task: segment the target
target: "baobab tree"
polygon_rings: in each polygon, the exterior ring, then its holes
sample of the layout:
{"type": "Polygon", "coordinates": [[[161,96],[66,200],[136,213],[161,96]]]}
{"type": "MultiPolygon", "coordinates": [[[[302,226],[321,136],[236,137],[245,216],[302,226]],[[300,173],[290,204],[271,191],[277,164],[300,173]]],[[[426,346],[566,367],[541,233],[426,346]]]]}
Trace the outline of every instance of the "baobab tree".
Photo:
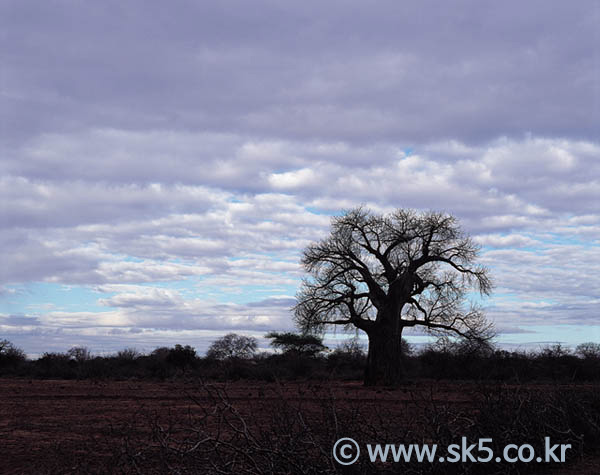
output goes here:
{"type": "Polygon", "coordinates": [[[318,332],[337,325],[366,332],[369,342],[365,384],[395,384],[402,379],[401,340],[404,328],[421,328],[432,334],[449,334],[473,340],[488,340],[492,335],[492,326],[485,318],[479,306],[468,299],[468,293],[476,290],[482,295],[489,295],[492,286],[487,269],[477,263],[479,247],[470,237],[464,234],[455,217],[442,213],[400,209],[388,215],[381,215],[360,207],[332,219],[331,231],[328,237],[307,247],[303,254],[302,263],[309,276],[302,283],[294,310],[296,323],[303,332],[318,332]]]}

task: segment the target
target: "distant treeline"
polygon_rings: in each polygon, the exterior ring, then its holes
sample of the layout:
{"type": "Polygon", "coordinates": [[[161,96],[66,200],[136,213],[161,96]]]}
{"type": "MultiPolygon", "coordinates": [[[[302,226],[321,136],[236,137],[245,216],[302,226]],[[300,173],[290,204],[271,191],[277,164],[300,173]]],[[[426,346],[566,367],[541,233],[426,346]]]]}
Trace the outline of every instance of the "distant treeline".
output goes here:
{"type": "MultiPolygon", "coordinates": [[[[220,380],[248,379],[270,381],[281,379],[330,379],[353,380],[362,379],[367,356],[355,339],[332,351],[327,351],[321,340],[312,336],[306,338],[288,333],[272,333],[267,336],[273,339],[272,345],[281,351],[277,353],[258,353],[254,338],[230,334],[214,342],[206,356],[200,357],[192,346],[159,347],[147,355],[133,349],[125,349],[109,356],[94,356],[86,347],[75,347],[64,353],[45,353],[37,359],[28,359],[24,352],[6,340],[0,340],[0,376],[38,378],[79,379],[173,378],[181,376],[220,380]]],[[[407,343],[403,344],[404,351],[403,368],[406,380],[426,379],[447,380],[480,380],[514,382],[544,381],[575,382],[600,380],[600,343],[587,343],[580,345],[573,351],[559,345],[550,346],[535,352],[511,351],[500,350],[490,345],[446,341],[428,346],[417,352],[407,343]]]]}

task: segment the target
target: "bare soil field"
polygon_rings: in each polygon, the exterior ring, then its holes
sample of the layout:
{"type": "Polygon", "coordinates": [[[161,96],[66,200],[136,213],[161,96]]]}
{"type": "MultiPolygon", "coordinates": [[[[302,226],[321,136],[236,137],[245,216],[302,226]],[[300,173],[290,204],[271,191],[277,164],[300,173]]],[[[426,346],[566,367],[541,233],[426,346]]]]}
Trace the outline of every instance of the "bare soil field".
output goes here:
{"type": "MultiPolygon", "coordinates": [[[[103,381],[0,379],[0,474],[47,473],[219,473],[235,473],[236,467],[244,466],[249,473],[296,473],[295,465],[276,465],[274,460],[286,457],[296,444],[307,453],[306,464],[296,468],[309,473],[331,473],[343,469],[331,461],[332,442],[338,437],[353,436],[359,432],[374,442],[400,442],[404,436],[414,438],[421,426],[422,434],[417,437],[423,443],[433,440],[432,431],[452,431],[459,439],[461,429],[470,423],[466,413],[475,416],[478,409],[473,405],[476,395],[490,394],[490,389],[474,383],[421,382],[394,389],[364,387],[358,382],[317,382],[313,381],[270,383],[252,381],[206,384],[196,380],[150,381],[103,381]],[[309,461],[313,453],[325,465],[310,467],[309,461]]],[[[539,472],[562,474],[600,473],[599,456],[589,452],[571,454],[567,466],[546,466],[539,472]]],[[[380,470],[414,473],[395,467],[363,466],[361,471],[376,472],[380,470]]],[[[548,391],[548,385],[540,384],[526,387],[532,393],[548,391]]],[[[582,385],[571,389],[597,392],[598,386],[582,385]]]]}

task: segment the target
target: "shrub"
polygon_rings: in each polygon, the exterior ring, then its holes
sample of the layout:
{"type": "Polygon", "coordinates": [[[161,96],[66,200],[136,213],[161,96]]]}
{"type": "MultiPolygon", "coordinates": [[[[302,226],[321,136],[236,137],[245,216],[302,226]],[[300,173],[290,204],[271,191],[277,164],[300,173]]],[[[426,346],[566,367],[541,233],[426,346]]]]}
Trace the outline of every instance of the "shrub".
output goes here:
{"type": "Polygon", "coordinates": [[[13,369],[22,363],[26,361],[26,356],[24,352],[19,348],[15,347],[10,341],[6,340],[0,340],[0,369],[13,369]]]}
{"type": "Polygon", "coordinates": [[[351,380],[362,379],[366,362],[366,354],[358,339],[354,338],[343,343],[330,354],[327,356],[327,365],[329,369],[337,377],[346,380],[351,380]]]}
{"type": "Polygon", "coordinates": [[[115,358],[123,362],[130,362],[134,361],[142,355],[137,349],[133,348],[125,348],[125,349],[118,351],[115,358]]]}
{"type": "Polygon", "coordinates": [[[192,347],[188,345],[184,346],[176,344],[174,348],[170,349],[166,357],[166,362],[171,365],[175,366],[177,368],[184,370],[189,367],[193,366],[196,360],[196,350],[192,347]]]}
{"type": "Polygon", "coordinates": [[[550,345],[543,348],[540,354],[540,357],[547,358],[560,358],[571,354],[570,350],[560,344],[556,344],[554,345],[550,345]]]}
{"type": "Polygon", "coordinates": [[[589,359],[600,359],[600,344],[592,342],[587,342],[581,344],[576,347],[575,352],[576,355],[582,358],[589,359]]]}
{"type": "Polygon", "coordinates": [[[76,377],[76,363],[68,354],[62,353],[44,353],[41,358],[34,362],[34,366],[38,376],[48,378],[56,378],[71,379],[76,377]]]}

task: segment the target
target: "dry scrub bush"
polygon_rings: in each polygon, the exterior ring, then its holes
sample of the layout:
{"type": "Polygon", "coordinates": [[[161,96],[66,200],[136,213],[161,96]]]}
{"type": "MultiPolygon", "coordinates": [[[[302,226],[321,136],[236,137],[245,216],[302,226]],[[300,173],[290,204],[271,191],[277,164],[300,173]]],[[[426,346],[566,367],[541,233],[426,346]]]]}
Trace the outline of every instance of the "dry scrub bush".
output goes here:
{"type": "Polygon", "coordinates": [[[508,474],[543,473],[560,464],[514,463],[430,463],[424,462],[370,463],[365,444],[438,444],[441,453],[450,443],[459,443],[463,435],[472,444],[480,438],[492,438],[495,457],[506,444],[531,444],[539,454],[543,449],[543,437],[549,436],[553,444],[571,444],[573,448],[567,454],[567,462],[574,462],[600,446],[600,397],[594,387],[544,386],[544,391],[534,387],[483,385],[460,401],[449,401],[446,393],[433,385],[425,392],[422,386],[406,387],[403,399],[393,400],[385,390],[363,392],[360,398],[343,400],[325,385],[315,383],[292,387],[295,391],[277,385],[252,391],[263,391],[250,407],[246,397],[232,396],[226,385],[216,385],[201,382],[185,389],[191,403],[187,415],[157,413],[140,409],[128,423],[108,430],[112,445],[102,444],[100,440],[91,441],[86,454],[103,453],[94,466],[88,457],[68,463],[78,469],[72,473],[207,474],[247,473],[254,474],[401,473],[406,474],[508,474]],[[335,441],[342,437],[350,437],[358,441],[363,451],[356,464],[346,467],[335,464],[331,451],[335,441]],[[117,434],[121,442],[118,447],[113,444],[117,434]],[[376,398],[380,393],[388,399],[376,398]]]}

